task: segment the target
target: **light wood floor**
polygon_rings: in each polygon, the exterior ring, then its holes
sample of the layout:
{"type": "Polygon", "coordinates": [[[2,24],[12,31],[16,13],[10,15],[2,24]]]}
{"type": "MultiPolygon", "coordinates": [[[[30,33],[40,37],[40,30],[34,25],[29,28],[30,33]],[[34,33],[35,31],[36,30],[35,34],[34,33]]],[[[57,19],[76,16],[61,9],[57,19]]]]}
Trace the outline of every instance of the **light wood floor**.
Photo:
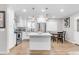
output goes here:
{"type": "Polygon", "coordinates": [[[51,43],[51,50],[49,51],[43,51],[45,50],[39,51],[30,51],[29,48],[29,40],[27,41],[28,40],[24,40],[22,43],[15,47],[11,49],[9,55],[69,55],[74,53],[72,52],[79,52],[79,46],[68,42],[66,40],[63,44],[59,42],[58,43],[56,42],[51,41],[52,45],[51,43]]]}

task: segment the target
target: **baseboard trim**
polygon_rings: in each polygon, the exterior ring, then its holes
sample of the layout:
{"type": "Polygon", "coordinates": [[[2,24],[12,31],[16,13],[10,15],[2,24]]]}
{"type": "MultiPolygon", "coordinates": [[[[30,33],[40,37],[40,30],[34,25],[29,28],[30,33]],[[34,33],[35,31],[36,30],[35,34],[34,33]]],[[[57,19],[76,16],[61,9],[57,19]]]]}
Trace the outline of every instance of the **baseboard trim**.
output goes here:
{"type": "Polygon", "coordinates": [[[71,43],[75,44],[75,42],[70,40],[65,40],[71,43]]]}
{"type": "Polygon", "coordinates": [[[10,51],[0,51],[0,55],[7,55],[9,52],[10,51]]]}
{"type": "Polygon", "coordinates": [[[16,47],[16,43],[12,48],[9,49],[9,51],[15,47],[16,47]]]}
{"type": "Polygon", "coordinates": [[[78,46],[79,46],[79,43],[75,41],[67,40],[69,42],[78,46]]]}

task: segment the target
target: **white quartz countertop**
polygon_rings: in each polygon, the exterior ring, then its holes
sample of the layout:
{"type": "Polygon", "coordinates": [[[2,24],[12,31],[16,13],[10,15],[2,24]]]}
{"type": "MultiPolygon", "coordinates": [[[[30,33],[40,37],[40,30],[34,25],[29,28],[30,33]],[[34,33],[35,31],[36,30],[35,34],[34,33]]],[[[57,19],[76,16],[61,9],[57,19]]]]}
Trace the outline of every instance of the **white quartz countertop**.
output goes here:
{"type": "Polygon", "coordinates": [[[45,33],[39,32],[34,33],[36,32],[32,32],[27,34],[30,36],[53,36],[49,33],[45,33]]]}

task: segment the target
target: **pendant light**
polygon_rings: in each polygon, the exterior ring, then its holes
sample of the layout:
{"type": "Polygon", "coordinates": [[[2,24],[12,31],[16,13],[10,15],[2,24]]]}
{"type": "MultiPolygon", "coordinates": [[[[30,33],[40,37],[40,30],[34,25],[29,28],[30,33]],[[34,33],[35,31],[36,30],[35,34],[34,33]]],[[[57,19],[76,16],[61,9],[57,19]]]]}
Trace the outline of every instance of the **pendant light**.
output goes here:
{"type": "Polygon", "coordinates": [[[33,12],[33,14],[32,19],[35,20],[35,15],[34,11],[35,13],[35,8],[32,8],[33,12]]]}
{"type": "Polygon", "coordinates": [[[47,22],[48,19],[48,8],[46,8],[46,15],[45,18],[47,22]]]}

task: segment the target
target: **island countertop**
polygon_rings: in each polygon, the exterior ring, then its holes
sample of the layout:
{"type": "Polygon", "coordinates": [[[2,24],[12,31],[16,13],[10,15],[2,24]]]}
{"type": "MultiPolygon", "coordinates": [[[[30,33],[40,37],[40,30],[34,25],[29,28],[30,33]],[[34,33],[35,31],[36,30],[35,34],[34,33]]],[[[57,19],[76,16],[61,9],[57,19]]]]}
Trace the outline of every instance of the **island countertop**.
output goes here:
{"type": "Polygon", "coordinates": [[[51,34],[50,33],[46,33],[36,32],[32,32],[27,34],[30,36],[51,36],[51,34]]]}
{"type": "Polygon", "coordinates": [[[30,36],[30,40],[29,45],[30,50],[51,50],[51,34],[49,33],[31,33],[33,32],[27,34],[30,36]]]}

